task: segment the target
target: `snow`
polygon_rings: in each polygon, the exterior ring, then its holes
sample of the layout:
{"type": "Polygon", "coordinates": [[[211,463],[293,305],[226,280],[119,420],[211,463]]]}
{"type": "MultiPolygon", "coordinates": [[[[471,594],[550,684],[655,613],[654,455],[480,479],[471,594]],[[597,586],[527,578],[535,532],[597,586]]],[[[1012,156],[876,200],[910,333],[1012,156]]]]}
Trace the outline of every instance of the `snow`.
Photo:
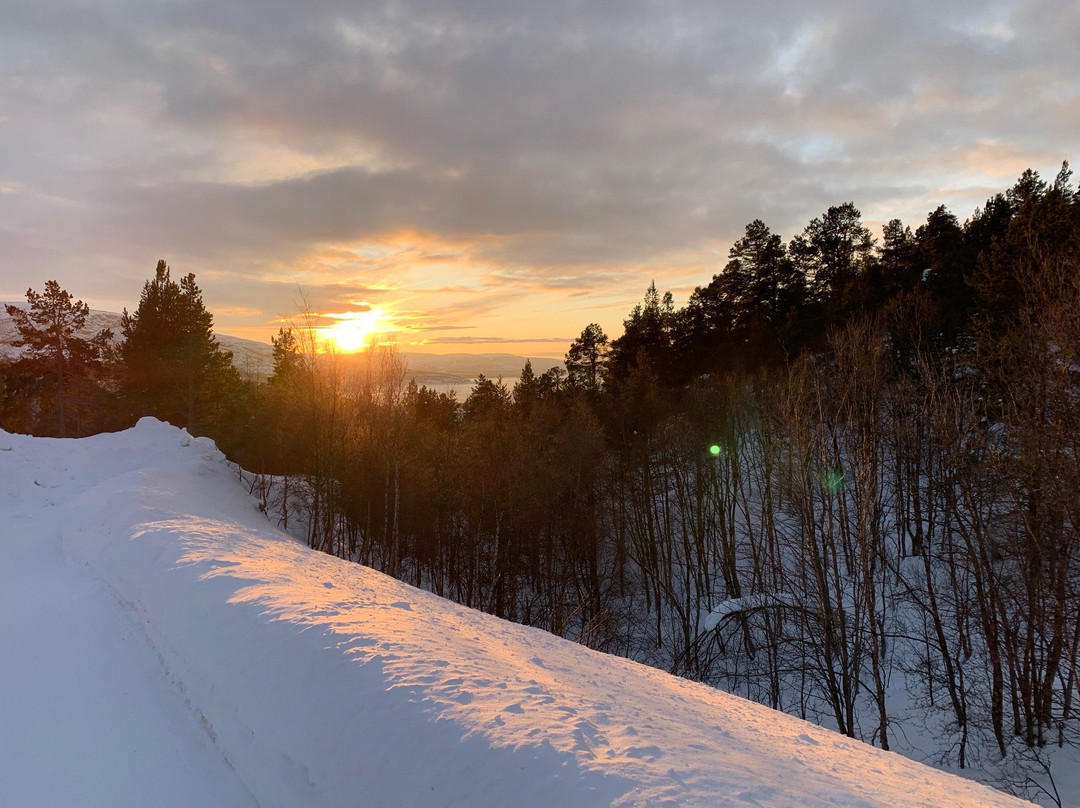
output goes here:
{"type": "Polygon", "coordinates": [[[723,693],[455,605],[365,568],[313,552],[269,526],[212,443],[148,418],[126,432],[72,441],[0,434],[0,805],[431,806],[850,806],[1016,806],[1029,804],[723,693]]]}
{"type": "Polygon", "coordinates": [[[734,615],[742,613],[767,609],[792,608],[797,609],[802,607],[800,600],[794,596],[783,592],[774,594],[761,594],[724,600],[705,613],[701,621],[704,631],[711,631],[734,615]]]}

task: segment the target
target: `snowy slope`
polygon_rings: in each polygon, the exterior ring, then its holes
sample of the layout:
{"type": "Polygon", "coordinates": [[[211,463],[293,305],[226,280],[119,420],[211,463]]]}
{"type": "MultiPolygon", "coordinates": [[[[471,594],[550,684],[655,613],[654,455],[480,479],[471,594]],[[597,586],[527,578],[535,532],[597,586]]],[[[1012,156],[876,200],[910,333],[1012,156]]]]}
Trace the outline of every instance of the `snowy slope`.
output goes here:
{"type": "Polygon", "coordinates": [[[1027,804],[740,699],[466,609],[358,566],[315,553],[274,531],[255,509],[212,444],[146,418],[127,432],[66,442],[0,434],[0,649],[17,664],[0,669],[0,804],[36,805],[487,806],[1017,806],[1027,804]],[[54,794],[34,791],[34,781],[62,770],[65,787],[54,794]],[[173,802],[141,797],[151,785],[168,792],[175,781],[173,802]],[[93,629],[85,627],[75,596],[92,603],[93,629]],[[132,738],[117,739],[107,725],[111,717],[132,730],[132,738]]]}
{"type": "MultiPolygon", "coordinates": [[[[135,614],[121,607],[105,586],[80,563],[63,557],[59,538],[62,504],[105,475],[121,471],[125,461],[104,448],[108,442],[13,439],[0,430],[0,806],[7,808],[59,808],[65,806],[123,806],[251,808],[257,804],[175,690],[162,676],[162,665],[147,643],[135,614]],[[93,468],[94,455],[109,454],[109,464],[93,468]]],[[[145,458],[127,457],[130,466],[145,458]]]]}

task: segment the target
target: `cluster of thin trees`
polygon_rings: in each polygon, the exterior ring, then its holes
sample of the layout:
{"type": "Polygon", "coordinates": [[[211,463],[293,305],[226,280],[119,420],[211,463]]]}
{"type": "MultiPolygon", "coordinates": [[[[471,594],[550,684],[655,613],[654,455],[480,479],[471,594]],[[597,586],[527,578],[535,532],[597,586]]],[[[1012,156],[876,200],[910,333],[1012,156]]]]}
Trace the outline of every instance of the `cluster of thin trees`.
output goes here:
{"type": "Polygon", "coordinates": [[[1064,171],[1052,185],[1030,172],[963,225],[938,209],[915,234],[894,222],[888,246],[866,245],[855,215],[845,218],[851,249],[832,247],[850,266],[817,278],[798,270],[800,259],[755,221],[732,251],[732,263],[680,311],[652,287],[613,342],[591,324],[567,353],[567,368],[536,376],[528,364],[513,386],[481,378],[464,400],[412,384],[393,350],[373,350],[359,360],[320,354],[304,329],[281,331],[259,421],[267,441],[248,447],[247,467],[278,476],[262,483],[268,512],[302,530],[312,547],[366,564],[459,602],[744,695],[887,748],[905,750],[914,729],[939,741],[933,755],[960,767],[991,768],[1018,789],[1035,782],[1052,794],[1047,751],[1077,744],[1077,655],[1080,644],[1080,545],[1076,493],[1080,488],[1080,208],[1064,171]],[[897,279],[892,295],[883,295],[869,277],[897,279]],[[735,340],[752,346],[733,357],[735,340]]]}
{"type": "Polygon", "coordinates": [[[1077,740],[1077,656],[1080,633],[1079,489],[1080,288],[1059,276],[1019,327],[974,354],[942,357],[919,347],[897,356],[884,317],[857,319],[831,338],[829,354],[812,355],[749,380],[704,380],[680,391],[680,412],[637,424],[625,443],[615,442],[586,394],[561,387],[539,396],[527,369],[512,391],[483,379],[461,406],[448,396],[402,383],[403,369],[393,353],[372,353],[359,373],[311,354],[293,378],[292,406],[275,405],[277,445],[290,443],[307,472],[264,487],[269,512],[303,527],[311,546],[373,567],[467,605],[712,684],[888,748],[898,745],[893,728],[924,720],[940,734],[940,756],[964,767],[1077,740]]]}

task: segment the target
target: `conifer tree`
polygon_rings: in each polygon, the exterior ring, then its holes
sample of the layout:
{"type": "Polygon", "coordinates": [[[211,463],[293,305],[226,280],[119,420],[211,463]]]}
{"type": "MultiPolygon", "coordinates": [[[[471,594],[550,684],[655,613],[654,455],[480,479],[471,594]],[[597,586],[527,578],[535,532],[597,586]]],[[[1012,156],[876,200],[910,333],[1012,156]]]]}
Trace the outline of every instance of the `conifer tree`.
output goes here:
{"type": "Polygon", "coordinates": [[[779,234],[774,234],[760,219],[747,225],[744,237],[735,242],[729,253],[730,260],[719,278],[721,289],[733,305],[737,327],[745,328],[760,324],[778,327],[792,308],[801,301],[805,279],[790,262],[779,234]]]}
{"type": "Polygon", "coordinates": [[[914,287],[921,278],[922,268],[917,266],[915,255],[915,239],[910,228],[899,219],[895,218],[883,225],[883,240],[879,258],[879,270],[881,282],[885,289],[886,296],[914,287]]]}
{"type": "Polygon", "coordinates": [[[281,327],[277,336],[271,336],[273,367],[273,372],[267,381],[271,387],[281,390],[286,390],[300,383],[301,376],[305,370],[301,342],[293,328],[287,328],[281,327]]]}
{"type": "Polygon", "coordinates": [[[515,406],[523,413],[527,415],[531,408],[541,398],[541,390],[539,380],[532,368],[531,360],[527,359],[518,381],[514,386],[512,393],[515,406]]]}
{"type": "Polygon", "coordinates": [[[512,395],[502,382],[501,378],[494,380],[486,377],[480,373],[469,395],[463,405],[463,412],[466,420],[497,420],[509,412],[512,401],[512,395]]]}
{"type": "Polygon", "coordinates": [[[826,306],[832,316],[846,316],[857,301],[848,299],[855,290],[855,282],[868,267],[875,242],[869,230],[861,223],[861,212],[849,201],[843,205],[830,207],[822,216],[812,220],[801,234],[792,239],[787,250],[796,266],[806,278],[811,298],[826,306]]]}
{"type": "Polygon", "coordinates": [[[296,473],[303,468],[302,458],[306,444],[301,413],[305,383],[310,387],[310,378],[305,378],[305,371],[313,368],[304,364],[297,335],[292,328],[280,328],[277,336],[271,337],[273,362],[273,371],[266,383],[259,388],[259,416],[261,440],[257,446],[256,462],[260,470],[267,469],[277,474],[296,473]]]}
{"type": "Polygon", "coordinates": [[[670,291],[660,295],[653,281],[648,288],[643,302],[635,306],[628,319],[624,320],[624,334],[612,342],[608,362],[612,378],[619,380],[625,378],[635,366],[646,368],[653,372],[674,370],[670,366],[675,322],[675,313],[672,295],[670,291]]]}
{"type": "Polygon", "coordinates": [[[590,391],[595,391],[601,388],[609,340],[600,325],[592,323],[584,328],[581,334],[574,342],[565,357],[568,384],[573,387],[590,391]]]}
{"type": "Polygon", "coordinates": [[[24,348],[23,362],[42,376],[50,377],[55,386],[58,436],[67,437],[67,409],[68,389],[77,375],[85,375],[94,368],[100,368],[102,359],[112,335],[110,329],[104,329],[89,339],[79,337],[78,333],[84,328],[90,308],[82,301],[73,301],[73,296],[61,288],[56,280],[48,280],[42,294],[28,288],[26,295],[30,310],[12,305],[4,306],[20,335],[14,346],[24,348]]]}
{"type": "Polygon", "coordinates": [[[781,348],[791,348],[787,325],[804,301],[806,294],[806,279],[789,257],[780,236],[774,233],[759,219],[747,224],[744,236],[730,248],[728,265],[705,289],[695,289],[683,320],[691,333],[679,340],[681,348],[692,355],[695,341],[698,345],[721,342],[725,334],[733,334],[742,364],[751,366],[776,355],[781,348]]]}
{"type": "Polygon", "coordinates": [[[221,430],[229,403],[241,386],[239,375],[233,366],[231,353],[222,349],[213,334],[213,317],[205,308],[194,274],[189,273],[177,282],[173,280],[166,262],[159,260],[154,278],[145,283],[138,308],[134,314],[123,312],[122,329],[125,341],[122,347],[122,392],[136,415],[150,414],[193,431],[221,430]]]}

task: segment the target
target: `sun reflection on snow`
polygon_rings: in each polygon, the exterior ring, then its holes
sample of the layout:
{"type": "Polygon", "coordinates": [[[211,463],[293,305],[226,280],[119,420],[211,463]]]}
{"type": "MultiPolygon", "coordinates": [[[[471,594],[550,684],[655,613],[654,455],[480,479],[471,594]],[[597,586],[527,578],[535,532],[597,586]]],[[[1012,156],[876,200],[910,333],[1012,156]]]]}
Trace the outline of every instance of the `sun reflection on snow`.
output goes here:
{"type": "MultiPolygon", "coordinates": [[[[860,804],[877,804],[870,791],[883,787],[911,794],[911,804],[940,804],[935,783],[912,761],[876,750],[787,716],[661,671],[571,645],[543,631],[510,624],[412,588],[372,570],[313,552],[298,543],[232,522],[190,518],[151,525],[183,543],[179,565],[203,567],[197,578],[223,583],[228,604],[250,604],[276,622],[296,625],[326,653],[337,653],[357,664],[377,663],[386,697],[394,692],[460,727],[464,737],[479,736],[498,748],[546,748],[567,756],[581,769],[634,786],[633,795],[653,805],[687,792],[716,794],[751,781],[770,804],[790,804],[791,790],[765,784],[775,760],[792,760],[800,768],[796,780],[812,788],[841,776],[860,804]]],[[[976,805],[978,786],[963,783],[954,794],[972,790],[955,804],[976,805]]]]}

